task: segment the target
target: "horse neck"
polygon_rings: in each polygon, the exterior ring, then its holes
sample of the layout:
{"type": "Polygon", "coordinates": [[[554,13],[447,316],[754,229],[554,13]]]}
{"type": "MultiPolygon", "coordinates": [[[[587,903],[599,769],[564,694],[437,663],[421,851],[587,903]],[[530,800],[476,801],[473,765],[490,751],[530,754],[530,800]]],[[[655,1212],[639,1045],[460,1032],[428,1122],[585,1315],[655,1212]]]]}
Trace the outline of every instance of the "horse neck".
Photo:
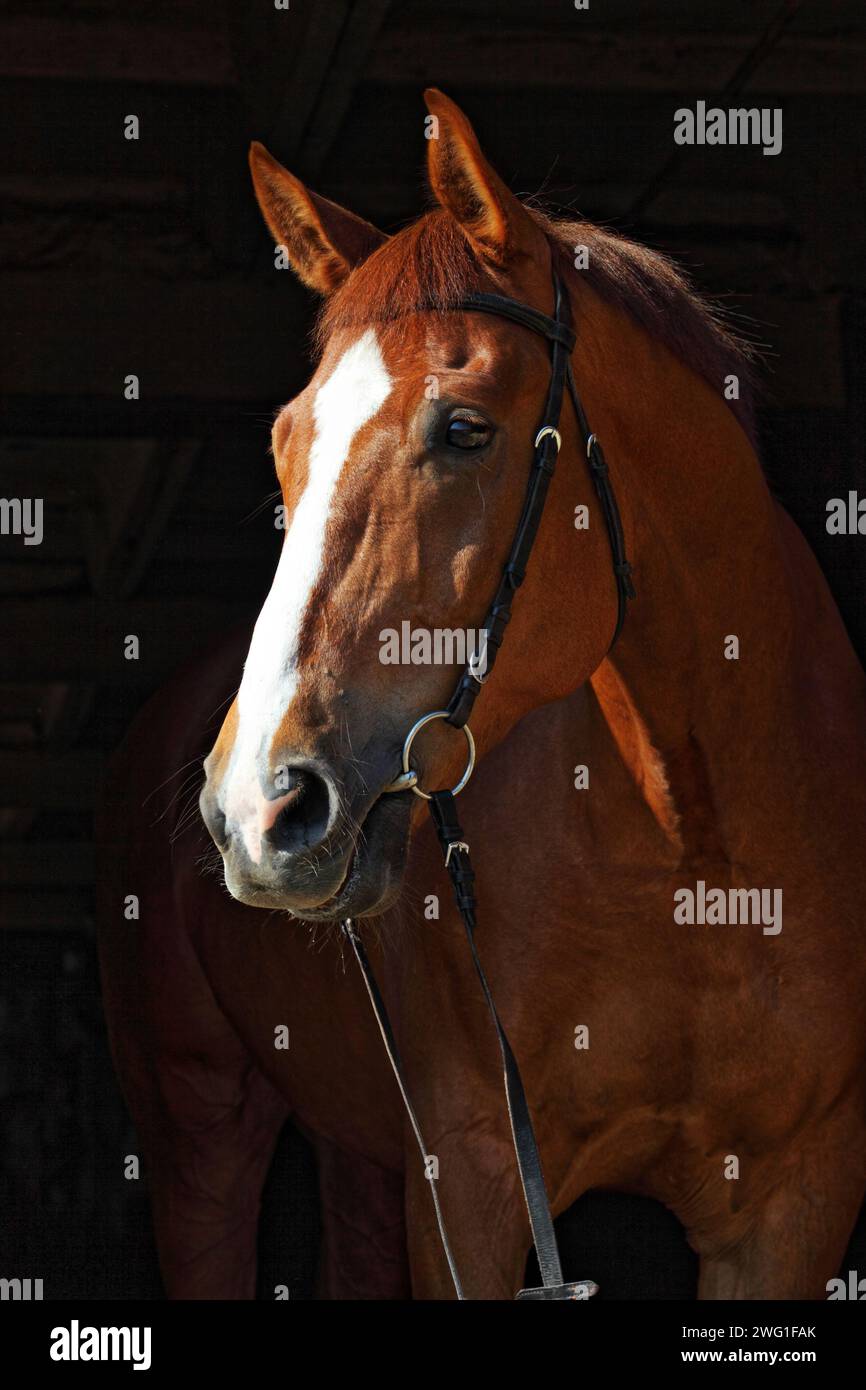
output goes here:
{"type": "MultiPolygon", "coordinates": [[[[625,521],[637,592],[611,659],[665,771],[676,810],[692,827],[693,853],[729,857],[745,844],[757,806],[763,814],[791,789],[790,760],[796,760],[801,738],[794,684],[794,612],[776,509],[750,442],[718,392],[638,330],[617,325],[615,362],[602,359],[585,396],[589,417],[603,440],[625,521]],[[625,382],[621,394],[642,405],[641,411],[605,396],[605,382],[625,382]],[[739,640],[739,659],[725,657],[731,638],[739,640]]],[[[593,682],[608,723],[621,718],[622,701],[606,701],[606,682],[593,682]]]]}

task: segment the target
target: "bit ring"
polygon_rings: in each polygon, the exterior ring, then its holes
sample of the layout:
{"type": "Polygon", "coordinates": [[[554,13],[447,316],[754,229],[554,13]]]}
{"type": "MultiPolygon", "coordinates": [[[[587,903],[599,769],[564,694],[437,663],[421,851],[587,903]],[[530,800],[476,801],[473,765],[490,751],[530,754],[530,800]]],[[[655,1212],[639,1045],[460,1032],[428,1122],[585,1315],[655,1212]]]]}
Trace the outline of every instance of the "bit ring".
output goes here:
{"type": "MultiPolygon", "coordinates": [[[[418,773],[409,766],[409,758],[413,742],[421,730],[435,720],[449,718],[449,710],[437,710],[422,716],[412,727],[406,737],[402,752],[402,774],[382,790],[386,792],[400,792],[411,789],[417,796],[430,801],[430,794],[422,790],[418,784],[418,773]]],[[[458,795],[466,786],[475,767],[476,751],[474,739],[468,724],[461,725],[468,747],[468,760],[463,773],[451,791],[452,796],[458,795]]]]}

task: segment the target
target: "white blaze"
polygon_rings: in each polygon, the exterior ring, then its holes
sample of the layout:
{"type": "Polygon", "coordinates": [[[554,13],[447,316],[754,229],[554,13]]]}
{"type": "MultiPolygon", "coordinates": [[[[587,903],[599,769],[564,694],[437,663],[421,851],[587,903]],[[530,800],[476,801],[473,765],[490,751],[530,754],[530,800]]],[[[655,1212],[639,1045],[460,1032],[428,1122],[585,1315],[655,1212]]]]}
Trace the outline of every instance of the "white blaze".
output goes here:
{"type": "Polygon", "coordinates": [[[260,848],[256,819],[262,796],[258,779],[276,730],[295,697],[297,685],[297,643],[311,595],[322,569],[324,539],[334,494],[356,433],[378,412],[388,395],[392,384],[374,330],[370,329],[342,355],[328,380],[318,390],[313,407],[315,425],[306,485],[286,533],[272,587],[256,623],[238,695],[238,726],[226,781],[224,810],[230,828],[241,828],[250,855],[258,862],[260,848]]]}

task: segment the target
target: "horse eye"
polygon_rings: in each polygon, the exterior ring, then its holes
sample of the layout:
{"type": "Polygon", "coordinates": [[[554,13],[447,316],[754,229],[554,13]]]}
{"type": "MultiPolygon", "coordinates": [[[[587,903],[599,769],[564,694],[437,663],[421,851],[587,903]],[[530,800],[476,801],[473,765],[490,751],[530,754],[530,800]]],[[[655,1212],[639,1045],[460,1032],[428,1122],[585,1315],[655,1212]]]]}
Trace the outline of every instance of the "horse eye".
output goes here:
{"type": "Polygon", "coordinates": [[[492,428],[483,421],[458,416],[449,422],[446,433],[446,439],[449,446],[468,451],[480,449],[488,443],[492,435],[492,428]]]}

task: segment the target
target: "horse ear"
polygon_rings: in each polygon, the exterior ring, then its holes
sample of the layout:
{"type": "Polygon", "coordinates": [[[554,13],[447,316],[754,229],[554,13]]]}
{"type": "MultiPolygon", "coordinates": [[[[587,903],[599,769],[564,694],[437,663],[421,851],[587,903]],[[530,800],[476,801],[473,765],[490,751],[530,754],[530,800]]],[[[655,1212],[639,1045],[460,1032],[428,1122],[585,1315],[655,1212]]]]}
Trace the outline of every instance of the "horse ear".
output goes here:
{"type": "Polygon", "coordinates": [[[424,94],[427,108],[435,122],[428,145],[428,174],[431,187],[439,203],[451,213],[486,260],[503,267],[516,256],[537,254],[543,236],[531,216],[486,160],[470,122],[460,108],[438,89],[429,87],[424,94]]]}
{"type": "Polygon", "coordinates": [[[257,141],[250,146],[249,161],[256,197],[265,220],[277,244],[285,246],[293,268],[304,283],[323,294],[330,294],[345,280],[351,270],[388,238],[369,223],[329,200],[308,190],[302,182],[290,173],[257,141]]]}

